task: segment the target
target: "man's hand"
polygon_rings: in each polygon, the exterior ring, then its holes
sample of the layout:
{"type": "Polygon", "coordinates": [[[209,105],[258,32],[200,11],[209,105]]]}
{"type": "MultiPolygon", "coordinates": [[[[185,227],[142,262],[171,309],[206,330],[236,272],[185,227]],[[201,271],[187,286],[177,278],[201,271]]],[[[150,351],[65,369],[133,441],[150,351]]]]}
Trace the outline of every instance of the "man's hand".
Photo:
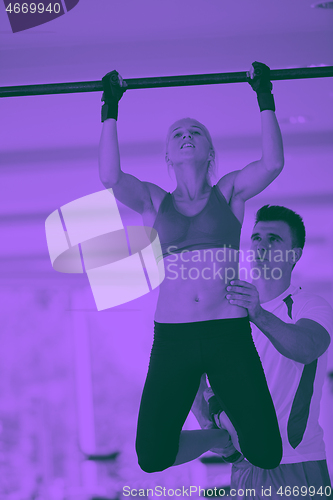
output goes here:
{"type": "Polygon", "coordinates": [[[239,280],[232,280],[227,288],[227,293],[226,297],[230,304],[240,306],[246,308],[248,311],[250,321],[255,323],[256,319],[260,314],[262,310],[259,299],[259,294],[255,286],[245,281],[239,280]]]}

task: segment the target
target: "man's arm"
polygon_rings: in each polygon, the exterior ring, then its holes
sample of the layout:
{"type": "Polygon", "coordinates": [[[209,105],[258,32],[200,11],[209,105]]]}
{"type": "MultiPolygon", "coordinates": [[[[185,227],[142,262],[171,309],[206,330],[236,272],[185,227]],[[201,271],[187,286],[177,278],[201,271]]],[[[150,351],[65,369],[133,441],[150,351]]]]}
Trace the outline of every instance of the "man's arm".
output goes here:
{"type": "Polygon", "coordinates": [[[256,325],[266,336],[280,353],[288,358],[303,364],[309,364],[323,354],[327,349],[330,343],[330,336],[326,329],[318,323],[312,320],[306,318],[302,318],[296,322],[296,324],[285,323],[273,314],[263,309],[260,305],[258,292],[255,286],[244,281],[238,280],[234,280],[227,288],[228,293],[227,298],[231,304],[238,305],[247,309],[249,314],[250,321],[256,325]]]}
{"type": "Polygon", "coordinates": [[[266,336],[280,353],[288,358],[303,364],[309,364],[323,354],[327,349],[330,343],[330,337],[327,331],[318,323],[310,319],[302,318],[294,324],[285,323],[273,314],[261,308],[259,314],[251,320],[266,336]]]}

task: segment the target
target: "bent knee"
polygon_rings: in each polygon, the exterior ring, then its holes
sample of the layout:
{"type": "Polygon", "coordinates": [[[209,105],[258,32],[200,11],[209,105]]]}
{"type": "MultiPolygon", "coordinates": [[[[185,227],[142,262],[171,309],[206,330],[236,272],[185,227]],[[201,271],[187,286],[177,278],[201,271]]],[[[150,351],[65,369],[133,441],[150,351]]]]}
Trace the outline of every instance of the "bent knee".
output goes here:
{"type": "Polygon", "coordinates": [[[254,453],[256,454],[251,453],[250,454],[246,454],[245,456],[250,463],[256,467],[269,470],[270,469],[274,469],[279,466],[282,459],[282,454],[275,455],[269,454],[269,456],[265,455],[266,454],[254,453]]]}
{"type": "Polygon", "coordinates": [[[169,461],[158,459],[151,458],[147,459],[139,458],[138,463],[140,467],[144,472],[149,473],[161,472],[173,465],[174,461],[171,464],[170,461],[169,461]]]}
{"type": "Polygon", "coordinates": [[[283,452],[282,448],[278,448],[274,449],[271,448],[259,450],[249,459],[254,466],[264,469],[274,469],[279,466],[282,459],[283,452]]]}
{"type": "Polygon", "coordinates": [[[143,444],[137,440],[136,445],[136,452],[139,466],[144,472],[149,473],[160,472],[172,466],[175,462],[178,450],[177,442],[166,442],[166,440],[155,442],[153,446],[149,446],[147,442],[143,444]]]}
{"type": "Polygon", "coordinates": [[[283,453],[282,442],[279,438],[275,440],[269,440],[260,443],[256,442],[247,443],[246,450],[242,451],[245,456],[247,460],[255,466],[264,469],[274,469],[279,466],[282,459],[283,453]]]}

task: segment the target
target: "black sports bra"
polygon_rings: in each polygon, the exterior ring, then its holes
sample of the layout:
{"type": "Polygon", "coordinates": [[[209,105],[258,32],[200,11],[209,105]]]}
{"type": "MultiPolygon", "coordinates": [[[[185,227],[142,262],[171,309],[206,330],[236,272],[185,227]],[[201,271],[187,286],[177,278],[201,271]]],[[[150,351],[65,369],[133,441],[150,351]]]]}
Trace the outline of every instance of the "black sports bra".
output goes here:
{"type": "Polygon", "coordinates": [[[226,247],[238,250],[240,241],[241,224],[231,210],[229,205],[217,186],[213,185],[211,192],[205,207],[197,214],[193,216],[186,216],[178,211],[174,205],[173,198],[171,193],[167,193],[163,199],[160,206],[153,226],[157,232],[162,246],[163,257],[186,250],[204,249],[226,247]]]}

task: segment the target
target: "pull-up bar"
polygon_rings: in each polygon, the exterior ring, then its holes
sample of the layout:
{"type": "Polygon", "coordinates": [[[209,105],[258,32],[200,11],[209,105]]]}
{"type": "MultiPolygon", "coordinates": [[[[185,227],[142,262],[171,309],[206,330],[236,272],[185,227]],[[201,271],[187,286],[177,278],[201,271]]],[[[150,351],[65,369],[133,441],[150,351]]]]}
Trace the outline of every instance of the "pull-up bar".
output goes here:
{"type": "MultiPolygon", "coordinates": [[[[247,72],[232,72],[230,73],[222,73],[191,75],[160,77],[138,78],[130,79],[125,80],[129,89],[140,89],[166,87],[200,85],[247,82],[247,72]]],[[[102,81],[89,81],[87,82],[76,82],[49,84],[30,85],[9,87],[0,87],[0,97],[7,97],[73,93],[102,91],[102,81]]],[[[292,69],[270,70],[270,76],[271,80],[282,80],[297,79],[314,78],[333,77],[333,66],[321,66],[319,67],[293,68],[292,69]]]]}

